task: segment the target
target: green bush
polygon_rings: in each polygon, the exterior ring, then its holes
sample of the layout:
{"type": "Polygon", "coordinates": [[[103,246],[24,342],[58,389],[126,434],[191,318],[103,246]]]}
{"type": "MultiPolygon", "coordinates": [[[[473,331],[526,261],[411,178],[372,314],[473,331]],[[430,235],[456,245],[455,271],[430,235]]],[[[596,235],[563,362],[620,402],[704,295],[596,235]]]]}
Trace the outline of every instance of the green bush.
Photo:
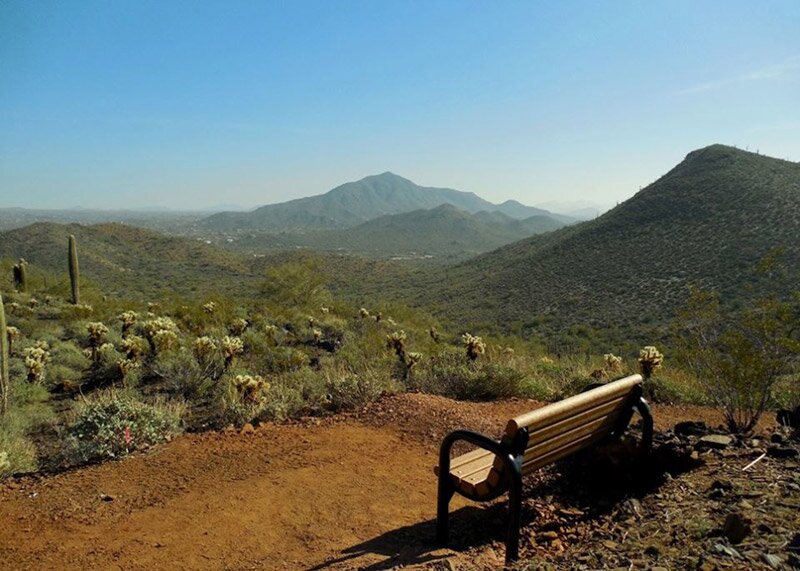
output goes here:
{"type": "Polygon", "coordinates": [[[401,386],[392,380],[385,368],[368,365],[353,367],[346,365],[335,366],[324,369],[325,386],[328,392],[329,406],[334,410],[351,409],[359,407],[375,400],[384,394],[401,391],[401,386]]]}
{"type": "Polygon", "coordinates": [[[64,460],[69,465],[78,464],[123,456],[135,450],[145,448],[164,441],[181,432],[182,422],[185,406],[176,402],[157,401],[151,404],[141,401],[134,393],[111,390],[96,395],[79,403],[74,413],[74,417],[64,430],[62,446],[64,460]]]}
{"type": "Polygon", "coordinates": [[[420,363],[412,382],[414,387],[427,392],[464,400],[485,400],[517,396],[531,396],[533,385],[526,381],[525,375],[516,369],[503,365],[482,361],[468,362],[462,352],[446,351],[420,363]]]}
{"type": "Polygon", "coordinates": [[[11,412],[0,418],[0,480],[13,474],[37,471],[36,449],[33,443],[25,435],[24,425],[16,415],[11,412]]]}

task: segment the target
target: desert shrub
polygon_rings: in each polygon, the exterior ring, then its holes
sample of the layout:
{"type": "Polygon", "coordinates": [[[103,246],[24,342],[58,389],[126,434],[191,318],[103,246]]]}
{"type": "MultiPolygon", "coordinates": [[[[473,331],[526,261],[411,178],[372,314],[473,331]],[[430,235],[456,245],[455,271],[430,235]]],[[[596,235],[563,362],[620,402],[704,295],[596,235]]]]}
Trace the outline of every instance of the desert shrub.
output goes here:
{"type": "Polygon", "coordinates": [[[132,392],[111,390],[97,394],[79,402],[71,420],[64,429],[62,447],[64,461],[69,465],[78,464],[123,456],[135,450],[145,448],[162,442],[181,432],[182,418],[186,407],[178,402],[156,401],[150,404],[142,401],[132,392]]]}
{"type": "Polygon", "coordinates": [[[475,361],[467,362],[461,353],[447,351],[421,362],[418,366],[412,386],[426,392],[443,395],[458,399],[469,400],[484,400],[515,396],[529,396],[532,387],[526,380],[525,375],[513,368],[495,363],[475,361]]]}
{"type": "Polygon", "coordinates": [[[267,407],[271,386],[263,377],[242,371],[230,371],[222,375],[217,386],[216,397],[216,420],[223,425],[230,424],[240,426],[259,418],[267,407]]]}
{"type": "Polygon", "coordinates": [[[260,354],[255,355],[252,361],[258,363],[258,369],[264,374],[270,374],[295,371],[309,364],[309,356],[304,352],[295,348],[282,346],[276,347],[265,346],[260,354]]]}
{"type": "Polygon", "coordinates": [[[329,406],[333,410],[353,409],[373,401],[387,393],[398,392],[403,387],[398,383],[394,382],[383,367],[364,364],[354,367],[340,363],[323,370],[326,388],[328,392],[329,406]]]}
{"type": "Polygon", "coordinates": [[[772,388],[789,372],[798,352],[798,342],[793,338],[796,316],[791,305],[770,299],[756,301],[746,310],[734,317],[723,315],[717,295],[693,289],[686,307],[680,313],[676,324],[682,357],[689,370],[701,379],[709,400],[721,408],[725,416],[727,426],[733,432],[746,433],[752,429],[774,397],[772,388]]]}
{"type": "Polygon", "coordinates": [[[51,348],[50,352],[53,365],[67,368],[76,373],[79,378],[80,372],[86,370],[91,364],[90,360],[78,346],[71,342],[67,341],[55,341],[50,344],[51,348]]]}
{"type": "Polygon", "coordinates": [[[34,472],[38,467],[36,457],[36,449],[32,441],[25,436],[25,432],[13,413],[8,413],[0,418],[0,479],[19,473],[34,472]]]}
{"type": "Polygon", "coordinates": [[[222,358],[218,351],[207,355],[203,354],[200,358],[188,349],[182,348],[178,350],[158,354],[150,365],[152,373],[163,380],[167,389],[172,392],[176,392],[187,398],[194,399],[204,398],[210,394],[222,372],[222,358]]]}

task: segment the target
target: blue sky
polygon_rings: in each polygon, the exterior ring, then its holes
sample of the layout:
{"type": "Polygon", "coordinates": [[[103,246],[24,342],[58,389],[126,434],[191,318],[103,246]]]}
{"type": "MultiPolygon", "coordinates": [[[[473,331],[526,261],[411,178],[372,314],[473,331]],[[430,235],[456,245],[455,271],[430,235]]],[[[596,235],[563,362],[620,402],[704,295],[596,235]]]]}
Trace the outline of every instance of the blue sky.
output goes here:
{"type": "Polygon", "coordinates": [[[0,2],[0,207],[204,207],[224,203],[256,205],[324,192],[339,183],[390,170],[422,184],[471,190],[495,202],[512,198],[531,204],[552,200],[622,201],[661,175],[695,148],[720,141],[798,162],[800,155],[800,1],[551,2],[331,0],[317,2],[39,1],[0,2]]]}

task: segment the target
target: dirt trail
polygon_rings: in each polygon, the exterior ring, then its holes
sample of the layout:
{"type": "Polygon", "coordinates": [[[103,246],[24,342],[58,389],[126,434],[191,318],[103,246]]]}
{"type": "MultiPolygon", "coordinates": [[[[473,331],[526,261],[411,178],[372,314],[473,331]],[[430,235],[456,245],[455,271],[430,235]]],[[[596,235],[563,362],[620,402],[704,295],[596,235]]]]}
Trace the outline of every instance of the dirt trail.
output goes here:
{"type": "MultiPolygon", "coordinates": [[[[437,485],[432,472],[441,435],[459,425],[498,433],[503,420],[534,405],[525,401],[480,404],[462,403],[421,395],[404,395],[383,401],[358,415],[287,425],[264,425],[248,435],[235,432],[188,435],[158,449],[119,461],[43,478],[25,478],[0,486],[0,566],[9,569],[234,569],[385,568],[397,563],[424,563],[449,553],[430,546],[437,485]]],[[[661,414],[660,423],[673,422],[675,417],[699,417],[696,411],[661,414]]],[[[454,509],[466,504],[456,498],[454,509]]]]}

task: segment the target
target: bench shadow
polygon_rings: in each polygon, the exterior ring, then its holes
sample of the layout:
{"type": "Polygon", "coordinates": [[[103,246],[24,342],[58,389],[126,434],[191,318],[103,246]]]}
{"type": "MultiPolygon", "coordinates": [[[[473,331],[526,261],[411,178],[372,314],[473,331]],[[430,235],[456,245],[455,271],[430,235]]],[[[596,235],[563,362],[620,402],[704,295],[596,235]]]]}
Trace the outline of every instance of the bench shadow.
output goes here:
{"type": "MultiPolygon", "coordinates": [[[[363,556],[372,555],[384,556],[383,560],[366,565],[359,562],[357,569],[369,571],[392,569],[402,565],[418,565],[444,559],[450,555],[444,549],[459,551],[481,546],[496,540],[503,540],[506,513],[505,502],[477,504],[462,507],[451,512],[450,527],[451,540],[445,548],[435,543],[435,518],[395,529],[343,550],[342,555],[310,568],[307,571],[315,571],[351,561],[363,556]]],[[[435,498],[432,498],[431,511],[435,512],[435,498]]]]}
{"type": "MultiPolygon", "coordinates": [[[[522,515],[523,535],[547,529],[548,524],[540,518],[540,507],[553,504],[560,509],[576,509],[583,513],[583,518],[592,519],[614,511],[628,498],[641,498],[655,492],[668,480],[699,467],[704,462],[691,458],[690,452],[669,442],[657,442],[649,456],[638,455],[634,439],[625,439],[582,452],[526,478],[522,515]]],[[[310,569],[316,570],[347,562],[366,555],[378,555],[386,558],[381,561],[357,568],[372,571],[389,569],[402,565],[423,564],[446,558],[450,555],[434,542],[435,519],[399,528],[345,549],[340,557],[331,559],[310,569]]],[[[449,551],[464,551],[491,543],[504,541],[507,517],[507,499],[504,495],[493,503],[469,505],[451,512],[449,551]]],[[[435,498],[431,497],[431,512],[435,512],[435,498]]]]}

